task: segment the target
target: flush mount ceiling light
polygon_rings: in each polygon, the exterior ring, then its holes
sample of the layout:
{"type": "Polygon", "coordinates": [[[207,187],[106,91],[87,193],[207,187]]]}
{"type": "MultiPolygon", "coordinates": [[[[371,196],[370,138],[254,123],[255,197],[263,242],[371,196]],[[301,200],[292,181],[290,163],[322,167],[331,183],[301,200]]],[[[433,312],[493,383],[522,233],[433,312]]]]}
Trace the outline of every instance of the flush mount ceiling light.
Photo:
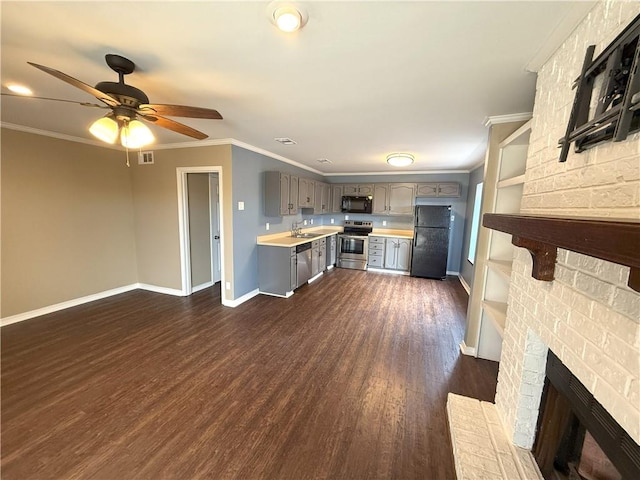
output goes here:
{"type": "Polygon", "coordinates": [[[7,87],[10,91],[19,95],[23,95],[28,96],[33,95],[33,93],[31,89],[23,85],[17,84],[8,84],[7,87]]]}
{"type": "Polygon", "coordinates": [[[268,11],[271,22],[280,30],[287,33],[295,32],[301,28],[306,24],[308,17],[305,11],[301,6],[291,3],[277,1],[269,4],[268,11]]]}
{"type": "Polygon", "coordinates": [[[398,167],[404,167],[410,165],[414,162],[414,156],[410,154],[406,153],[395,153],[388,155],[386,159],[387,163],[393,166],[398,167]]]}

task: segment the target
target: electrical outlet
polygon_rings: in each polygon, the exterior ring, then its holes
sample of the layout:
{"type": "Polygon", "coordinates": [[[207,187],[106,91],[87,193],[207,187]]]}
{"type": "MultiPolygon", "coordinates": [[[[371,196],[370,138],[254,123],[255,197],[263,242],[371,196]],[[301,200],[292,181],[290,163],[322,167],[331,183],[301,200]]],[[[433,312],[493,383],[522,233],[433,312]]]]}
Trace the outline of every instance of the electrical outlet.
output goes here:
{"type": "Polygon", "coordinates": [[[387,225],[387,221],[385,220],[384,219],[382,223],[384,227],[385,226],[387,225]]]}
{"type": "Polygon", "coordinates": [[[231,285],[230,282],[226,282],[225,284],[226,288],[226,290],[230,290],[231,289],[231,285]]]}
{"type": "Polygon", "coordinates": [[[345,220],[349,220],[349,215],[345,215],[345,220]]]}
{"type": "Polygon", "coordinates": [[[267,221],[266,226],[266,227],[267,232],[270,228],[270,225],[267,221]]]}
{"type": "Polygon", "coordinates": [[[307,220],[304,220],[303,223],[304,226],[306,226],[308,222],[307,220]]]}
{"type": "Polygon", "coordinates": [[[313,219],[310,219],[310,224],[313,225],[313,221],[314,223],[313,219]]]}
{"type": "Polygon", "coordinates": [[[244,210],[245,208],[245,203],[243,201],[239,201],[238,204],[238,210],[244,210]]]}
{"type": "Polygon", "coordinates": [[[331,225],[332,224],[334,224],[334,220],[332,217],[330,220],[331,225]]]}

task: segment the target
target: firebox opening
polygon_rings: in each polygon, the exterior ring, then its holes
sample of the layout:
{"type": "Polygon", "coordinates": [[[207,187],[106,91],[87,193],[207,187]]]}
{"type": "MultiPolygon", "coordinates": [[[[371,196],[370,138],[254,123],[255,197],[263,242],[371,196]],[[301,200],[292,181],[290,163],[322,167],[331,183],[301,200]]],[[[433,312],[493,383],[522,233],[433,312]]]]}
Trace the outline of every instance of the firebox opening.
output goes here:
{"type": "Polygon", "coordinates": [[[635,478],[640,478],[640,448],[624,430],[558,358],[550,350],[547,359],[546,376],[537,425],[537,433],[533,448],[533,454],[545,480],[617,480],[635,478]]]}

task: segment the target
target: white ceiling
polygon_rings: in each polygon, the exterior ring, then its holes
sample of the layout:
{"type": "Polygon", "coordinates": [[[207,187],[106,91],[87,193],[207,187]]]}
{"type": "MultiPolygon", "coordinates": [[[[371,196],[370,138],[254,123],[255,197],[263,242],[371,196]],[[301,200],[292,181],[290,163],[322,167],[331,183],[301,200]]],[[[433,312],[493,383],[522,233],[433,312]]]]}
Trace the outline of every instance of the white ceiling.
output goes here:
{"type": "MultiPolygon", "coordinates": [[[[404,171],[464,170],[480,162],[487,134],[484,118],[532,111],[536,77],[524,67],[550,53],[593,4],[588,2],[505,1],[439,2],[329,1],[301,3],[310,17],[305,27],[292,35],[277,31],[268,18],[268,2],[1,2],[1,80],[3,93],[8,82],[28,84],[38,96],[93,102],[92,96],[26,64],[27,60],[54,68],[93,86],[103,80],[117,81],[117,75],[103,62],[105,53],[118,53],[135,61],[138,70],[124,80],[146,92],[152,103],[183,104],[218,109],[224,120],[175,119],[218,139],[233,138],[328,174],[395,171],[385,163],[386,154],[397,151],[414,153],[416,162],[404,171]],[[290,137],[297,145],[281,146],[274,137],[290,137]],[[333,161],[329,164],[318,164],[320,157],[333,161]]],[[[1,122],[91,140],[87,127],[104,111],[67,103],[2,96],[1,122]]],[[[158,144],[194,143],[194,139],[152,126],[158,144]]]]}

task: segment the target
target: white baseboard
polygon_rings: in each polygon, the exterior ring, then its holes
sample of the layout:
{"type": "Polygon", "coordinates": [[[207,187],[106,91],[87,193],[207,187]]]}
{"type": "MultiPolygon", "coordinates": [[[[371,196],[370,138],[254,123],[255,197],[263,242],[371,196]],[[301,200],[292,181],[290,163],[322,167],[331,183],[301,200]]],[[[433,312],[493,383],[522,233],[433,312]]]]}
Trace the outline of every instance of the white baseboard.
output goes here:
{"type": "Polygon", "coordinates": [[[223,299],[221,303],[225,306],[234,308],[256,296],[260,293],[258,288],[244,295],[233,300],[229,300],[223,299]]]}
{"type": "Polygon", "coordinates": [[[461,275],[458,275],[459,280],[463,287],[470,296],[470,287],[461,275]]]}
{"type": "Polygon", "coordinates": [[[58,311],[87,303],[130,291],[139,288],[139,284],[133,284],[116,288],[93,294],[33,310],[14,315],[0,319],[0,326],[4,326],[19,322],[58,311]]]}
{"type": "Polygon", "coordinates": [[[294,293],[293,291],[290,291],[283,295],[273,293],[265,292],[259,292],[259,294],[264,295],[276,297],[281,298],[287,298],[291,297],[294,293]]]}
{"type": "Polygon", "coordinates": [[[175,296],[186,296],[182,290],[148,284],[138,283],[136,286],[136,288],[153,292],[175,296]]]}
{"type": "Polygon", "coordinates": [[[477,355],[476,348],[474,348],[467,346],[464,340],[460,343],[460,349],[462,354],[469,356],[473,356],[476,357],[477,355]]]}
{"type": "Polygon", "coordinates": [[[214,283],[213,281],[209,281],[194,287],[192,287],[192,293],[196,293],[197,292],[205,289],[210,287],[214,285],[214,283]]]}
{"type": "Polygon", "coordinates": [[[381,268],[371,267],[367,267],[367,271],[375,272],[380,273],[384,273],[396,275],[402,275],[409,276],[411,272],[399,270],[394,270],[381,268]]]}
{"type": "Polygon", "coordinates": [[[324,272],[320,272],[315,276],[309,279],[307,283],[310,284],[312,283],[323,275],[324,272]]]}

